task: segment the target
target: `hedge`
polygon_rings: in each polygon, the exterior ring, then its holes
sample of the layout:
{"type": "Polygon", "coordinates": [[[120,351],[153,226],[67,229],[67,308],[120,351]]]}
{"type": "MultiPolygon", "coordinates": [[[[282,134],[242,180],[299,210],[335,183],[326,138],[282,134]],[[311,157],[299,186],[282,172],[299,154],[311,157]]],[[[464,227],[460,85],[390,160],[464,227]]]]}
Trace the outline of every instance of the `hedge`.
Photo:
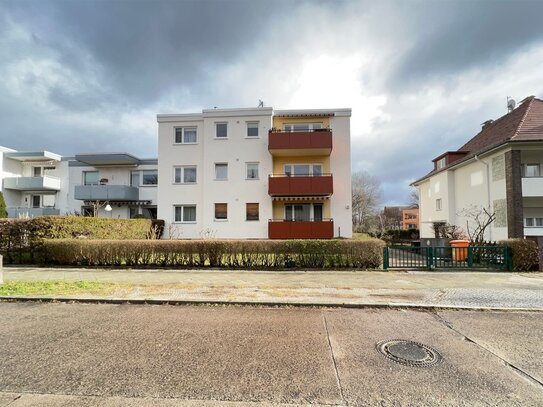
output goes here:
{"type": "Polygon", "coordinates": [[[534,269],[539,262],[539,251],[537,245],[534,241],[525,239],[509,239],[507,240],[500,241],[500,244],[511,248],[512,252],[513,271],[529,271],[534,269]]]}
{"type": "Polygon", "coordinates": [[[0,219],[0,254],[4,255],[7,263],[35,262],[40,253],[42,245],[44,239],[115,239],[130,240],[156,238],[162,233],[163,222],[149,219],[118,219],[87,217],[67,216],[63,217],[57,216],[43,216],[29,219],[0,219]]]}
{"type": "Polygon", "coordinates": [[[253,269],[314,268],[358,268],[362,269],[377,268],[381,266],[384,243],[378,239],[365,241],[345,240],[291,240],[285,241],[229,240],[149,240],[145,241],[89,240],[44,240],[44,252],[48,262],[57,265],[86,266],[114,266],[203,267],[219,267],[253,269]]]}

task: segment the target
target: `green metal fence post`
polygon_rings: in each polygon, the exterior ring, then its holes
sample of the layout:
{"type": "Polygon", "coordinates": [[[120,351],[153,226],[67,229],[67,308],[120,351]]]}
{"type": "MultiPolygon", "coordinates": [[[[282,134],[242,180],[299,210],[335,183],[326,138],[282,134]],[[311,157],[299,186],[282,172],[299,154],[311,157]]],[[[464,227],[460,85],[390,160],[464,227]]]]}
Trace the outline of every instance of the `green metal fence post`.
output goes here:
{"type": "Polygon", "coordinates": [[[433,266],[433,255],[434,257],[433,248],[431,247],[427,247],[426,265],[428,270],[432,270],[433,266]]]}
{"type": "Polygon", "coordinates": [[[388,269],[389,265],[389,258],[388,247],[384,247],[383,250],[383,267],[386,271],[388,269]]]}
{"type": "Polygon", "coordinates": [[[473,246],[468,246],[468,256],[467,260],[468,268],[472,268],[473,266],[473,246]]]}

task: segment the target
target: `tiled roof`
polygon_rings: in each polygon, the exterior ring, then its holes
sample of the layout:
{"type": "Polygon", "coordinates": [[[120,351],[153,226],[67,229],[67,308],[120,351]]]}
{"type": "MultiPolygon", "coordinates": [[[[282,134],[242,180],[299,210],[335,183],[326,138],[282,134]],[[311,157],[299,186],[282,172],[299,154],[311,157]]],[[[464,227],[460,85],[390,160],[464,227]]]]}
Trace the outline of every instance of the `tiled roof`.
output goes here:
{"type": "Polygon", "coordinates": [[[518,108],[485,126],[479,133],[458,150],[469,151],[472,155],[490,146],[500,144],[509,140],[526,140],[543,139],[543,101],[534,97],[529,97],[518,108]]]}
{"type": "Polygon", "coordinates": [[[494,121],[487,124],[479,133],[457,150],[460,151],[468,152],[465,158],[456,161],[439,170],[433,170],[423,177],[413,183],[424,180],[430,176],[445,170],[455,165],[468,160],[478,154],[509,141],[520,141],[543,140],[543,100],[530,96],[523,101],[516,109],[494,121]]]}

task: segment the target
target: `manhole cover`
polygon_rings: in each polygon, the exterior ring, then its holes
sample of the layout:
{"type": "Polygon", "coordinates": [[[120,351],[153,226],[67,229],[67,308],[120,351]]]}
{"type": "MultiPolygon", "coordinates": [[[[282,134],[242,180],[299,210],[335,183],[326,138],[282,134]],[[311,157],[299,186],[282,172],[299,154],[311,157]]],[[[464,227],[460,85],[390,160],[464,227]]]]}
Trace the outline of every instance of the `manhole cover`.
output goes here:
{"type": "Polygon", "coordinates": [[[438,363],[442,360],[441,355],[434,349],[426,345],[416,342],[405,340],[389,340],[377,343],[376,347],[378,351],[389,359],[401,364],[409,366],[424,367],[436,365],[438,363]]]}

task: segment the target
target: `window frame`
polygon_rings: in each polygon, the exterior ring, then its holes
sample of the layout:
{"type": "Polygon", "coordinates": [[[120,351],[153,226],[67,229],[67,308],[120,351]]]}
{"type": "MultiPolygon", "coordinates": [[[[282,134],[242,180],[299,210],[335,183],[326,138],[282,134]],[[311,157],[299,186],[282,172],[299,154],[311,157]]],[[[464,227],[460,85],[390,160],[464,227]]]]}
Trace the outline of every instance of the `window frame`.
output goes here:
{"type": "Polygon", "coordinates": [[[214,220],[217,221],[228,221],[228,204],[224,202],[220,203],[214,203],[214,220]],[[224,212],[218,212],[222,215],[224,213],[224,217],[219,217],[217,216],[219,207],[221,210],[224,205],[224,212]]]}
{"type": "Polygon", "coordinates": [[[442,209],[442,198],[437,198],[436,201],[436,211],[441,211],[442,209]]]}
{"type": "Polygon", "coordinates": [[[158,184],[158,170],[142,170],[141,173],[140,184],[141,182],[140,186],[149,187],[157,186],[158,184]],[[150,173],[148,172],[155,172],[156,174],[156,183],[146,183],[145,180],[146,173],[150,173]]]}
{"type": "Polygon", "coordinates": [[[246,180],[259,180],[259,162],[246,162],[246,180]],[[256,165],[256,177],[249,177],[249,166],[251,166],[252,165],[256,165]]]}
{"type": "Polygon", "coordinates": [[[82,178],[83,176],[83,185],[88,186],[96,186],[100,184],[100,176],[99,171],[95,170],[91,170],[89,171],[83,171],[82,178]],[[92,173],[96,174],[96,182],[88,183],[86,178],[87,174],[91,174],[92,173]]]}
{"type": "Polygon", "coordinates": [[[198,143],[198,130],[197,126],[181,126],[179,127],[174,127],[174,145],[193,145],[198,143]],[[195,141],[191,141],[189,142],[185,141],[185,130],[194,130],[195,136],[195,141]],[[181,141],[178,142],[177,139],[178,134],[178,130],[181,130],[181,141]]]}
{"type": "Polygon", "coordinates": [[[250,121],[246,122],[247,129],[246,138],[251,139],[256,139],[260,138],[259,129],[259,122],[257,121],[250,121]],[[250,129],[256,129],[256,135],[250,135],[250,129]],[[251,126],[256,126],[254,127],[249,127],[251,126]]]}
{"type": "Polygon", "coordinates": [[[228,139],[228,122],[215,122],[215,139],[228,139]],[[221,126],[224,125],[225,127],[225,135],[223,136],[219,136],[219,126],[221,126]]]}
{"type": "Polygon", "coordinates": [[[173,177],[173,184],[178,185],[192,185],[197,184],[197,166],[195,165],[188,165],[186,166],[174,166],[173,177]],[[195,173],[194,181],[185,181],[185,174],[187,169],[194,169],[195,173]],[[181,169],[180,173],[179,182],[177,180],[177,171],[181,169]]]}
{"type": "Polygon", "coordinates": [[[178,223],[193,224],[197,223],[197,210],[196,212],[197,205],[195,204],[177,204],[173,205],[173,223],[178,223]],[[185,208],[194,208],[194,220],[190,220],[188,221],[184,220],[185,216],[185,208]],[[177,208],[181,208],[181,215],[180,220],[177,220],[177,208]]]}
{"type": "Polygon", "coordinates": [[[228,179],[228,163],[220,162],[218,163],[214,163],[215,178],[213,179],[216,181],[227,181],[228,179]],[[224,166],[226,169],[226,173],[225,178],[218,178],[218,175],[217,170],[218,166],[224,166]]]}
{"type": "Polygon", "coordinates": [[[522,164],[522,177],[525,178],[536,178],[541,177],[541,173],[540,164],[538,163],[525,163],[527,164],[522,164]],[[528,169],[529,167],[533,167],[537,169],[537,175],[528,175],[528,169]]]}
{"type": "Polygon", "coordinates": [[[260,221],[260,216],[259,218],[260,212],[259,203],[254,203],[246,203],[246,221],[252,221],[250,222],[256,221],[260,221]],[[249,213],[249,205],[256,205],[256,218],[250,218],[249,213]]]}
{"type": "Polygon", "coordinates": [[[283,165],[283,174],[289,176],[320,176],[324,175],[323,170],[323,163],[287,163],[283,165]],[[308,174],[295,174],[294,168],[297,166],[308,166],[308,174]],[[315,167],[319,167],[321,173],[315,174],[315,167]],[[287,171],[287,167],[291,167],[288,173],[287,171]]]}

